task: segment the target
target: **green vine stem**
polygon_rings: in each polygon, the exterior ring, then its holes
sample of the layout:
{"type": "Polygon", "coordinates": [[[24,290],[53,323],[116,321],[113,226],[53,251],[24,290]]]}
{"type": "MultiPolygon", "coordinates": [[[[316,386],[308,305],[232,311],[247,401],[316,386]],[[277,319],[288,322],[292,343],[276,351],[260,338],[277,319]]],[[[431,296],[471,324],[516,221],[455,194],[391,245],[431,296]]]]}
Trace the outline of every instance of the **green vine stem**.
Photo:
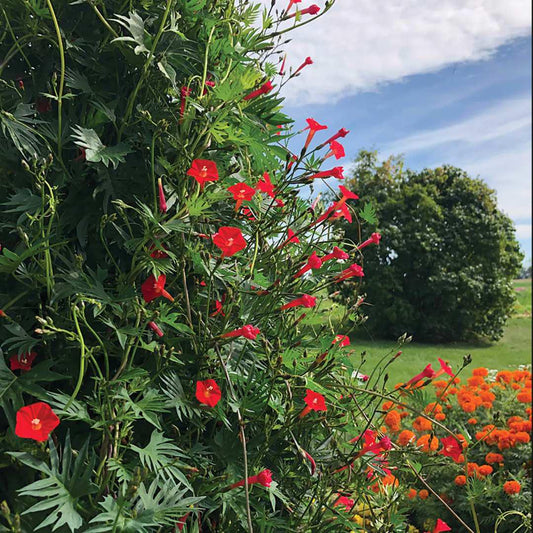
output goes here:
{"type": "Polygon", "coordinates": [[[57,142],[58,148],[58,154],[61,158],[62,138],[62,106],[65,72],[65,56],[62,38],[58,22],[51,0],[46,0],[53,22],[57,37],[60,59],[61,70],[60,74],[59,89],[57,94],[58,108],[58,138],[57,142]]]}

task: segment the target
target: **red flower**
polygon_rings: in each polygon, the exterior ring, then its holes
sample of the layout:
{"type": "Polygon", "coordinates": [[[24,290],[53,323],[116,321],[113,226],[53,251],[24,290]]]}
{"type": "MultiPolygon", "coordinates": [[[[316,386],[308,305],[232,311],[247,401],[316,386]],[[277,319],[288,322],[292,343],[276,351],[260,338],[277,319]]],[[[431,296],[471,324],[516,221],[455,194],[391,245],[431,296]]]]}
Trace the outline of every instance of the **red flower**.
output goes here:
{"type": "MultiPolygon", "coordinates": [[[[283,76],[285,67],[286,60],[287,54],[285,54],[283,58],[282,64],[278,75],[283,76]]],[[[300,1],[302,0],[298,0],[296,1],[300,1]]]]}
{"type": "Polygon", "coordinates": [[[162,274],[156,279],[154,275],[150,275],[145,282],[141,285],[141,289],[142,293],[144,299],[147,303],[161,296],[173,302],[174,299],[164,288],[166,281],[166,275],[162,274]]]}
{"type": "Polygon", "coordinates": [[[448,524],[443,521],[439,518],[437,521],[435,528],[434,528],[432,533],[439,533],[447,531],[451,531],[451,529],[448,525],[448,524]]]}
{"type": "Polygon", "coordinates": [[[22,438],[30,438],[40,442],[46,441],[49,435],[59,424],[59,419],[48,404],[42,402],[38,402],[19,409],[16,415],[16,421],[15,434],[22,438]]]}
{"type": "MultiPolygon", "coordinates": [[[[270,487],[272,480],[272,473],[269,469],[265,469],[258,474],[247,478],[247,484],[249,485],[256,484],[260,484],[266,488],[270,487]]],[[[230,486],[231,489],[243,486],[245,485],[245,479],[235,483],[230,486]]]]}
{"type": "Polygon", "coordinates": [[[455,461],[457,461],[463,450],[462,446],[454,436],[450,436],[441,439],[441,442],[444,448],[440,452],[443,456],[451,457],[455,461]]]}
{"type": "Polygon", "coordinates": [[[289,228],[288,231],[288,241],[292,243],[300,243],[300,241],[296,234],[289,228]]]}
{"type": "Polygon", "coordinates": [[[300,449],[301,451],[305,457],[305,458],[309,460],[311,464],[311,475],[315,475],[314,474],[316,470],[316,463],[313,457],[305,450],[301,448],[300,449]]]}
{"type": "Polygon", "coordinates": [[[256,193],[256,189],[246,184],[241,182],[228,187],[228,191],[233,194],[233,198],[236,202],[235,211],[238,211],[243,201],[250,201],[256,193]]]}
{"type": "Polygon", "coordinates": [[[345,203],[338,202],[333,204],[316,220],[315,225],[327,219],[334,220],[338,218],[345,218],[350,224],[352,221],[352,217],[350,211],[345,203]]]}
{"type": "Polygon", "coordinates": [[[301,15],[305,15],[308,14],[315,15],[320,11],[320,7],[315,4],[313,4],[307,8],[295,13],[286,16],[286,18],[291,18],[297,15],[295,14],[298,13],[301,15]]]}
{"type": "Polygon", "coordinates": [[[304,295],[289,302],[285,304],[280,309],[283,310],[290,308],[301,306],[308,308],[315,307],[316,303],[316,297],[305,294],[304,295]]]}
{"type": "Polygon", "coordinates": [[[352,374],[352,377],[354,377],[363,381],[364,382],[368,381],[370,378],[371,377],[367,375],[359,372],[358,371],[354,371],[352,374]]]}
{"type": "Polygon", "coordinates": [[[322,171],[315,174],[307,178],[308,180],[319,179],[325,179],[330,177],[334,177],[340,180],[344,178],[343,171],[343,167],[339,166],[340,167],[335,167],[329,170],[322,171]]]}
{"type": "Polygon", "coordinates": [[[315,392],[309,389],[306,389],[306,395],[304,399],[306,406],[302,411],[299,416],[299,418],[303,418],[311,411],[327,411],[327,407],[325,403],[325,399],[323,395],[315,392]]]}
{"type": "Polygon", "coordinates": [[[336,282],[340,282],[352,277],[364,277],[364,273],[362,267],[357,264],[352,264],[351,266],[341,272],[335,279],[336,282]]]}
{"type": "Polygon", "coordinates": [[[198,401],[202,404],[208,405],[210,407],[214,407],[218,403],[221,398],[221,393],[220,389],[215,380],[211,379],[207,379],[203,381],[197,381],[196,386],[196,397],[198,401]]]}
{"type": "Polygon", "coordinates": [[[444,373],[445,373],[452,377],[452,378],[455,377],[452,370],[450,365],[445,361],[440,358],[438,358],[439,363],[441,368],[437,371],[434,377],[436,378],[444,373]]]}
{"type": "Polygon", "coordinates": [[[158,181],[158,190],[159,204],[159,208],[162,213],[166,213],[167,211],[167,206],[161,178],[159,178],[158,181]]]}
{"type": "Polygon", "coordinates": [[[319,269],[322,265],[322,261],[315,252],[312,252],[311,256],[309,257],[307,262],[305,266],[300,269],[294,276],[296,278],[301,276],[308,271],[312,269],[319,269]]]}
{"type": "Polygon", "coordinates": [[[214,243],[222,252],[222,258],[231,256],[245,248],[247,244],[240,230],[234,227],[221,227],[218,231],[212,238],[214,243]]]}
{"type": "Polygon", "coordinates": [[[167,253],[163,250],[161,249],[157,249],[153,243],[149,248],[149,252],[151,250],[150,257],[157,259],[164,259],[169,257],[167,253]]]}
{"type": "Polygon", "coordinates": [[[10,359],[10,368],[12,371],[17,370],[21,370],[25,372],[31,370],[33,360],[37,357],[37,353],[32,351],[33,352],[28,352],[18,355],[19,354],[13,355],[10,359]]]}
{"type": "Polygon", "coordinates": [[[300,0],[290,0],[288,6],[285,11],[287,14],[291,8],[294,4],[299,3],[302,1],[300,0]]]}
{"type": "Polygon", "coordinates": [[[325,155],[324,159],[326,159],[334,155],[337,160],[345,156],[345,152],[344,148],[341,144],[336,141],[332,141],[330,144],[330,151],[325,155]]]}
{"type": "MultiPolygon", "coordinates": [[[[7,315],[1,308],[0,310],[0,317],[3,318],[7,317],[7,315]]],[[[0,251],[1,249],[1,244],[0,246],[0,251]]]]}
{"type": "Polygon", "coordinates": [[[162,331],[154,321],[150,321],[148,324],[149,328],[153,330],[159,337],[163,337],[164,335],[163,331],[162,331]]]}
{"type": "Polygon", "coordinates": [[[221,314],[223,316],[225,316],[225,314],[223,310],[223,305],[221,301],[217,300],[215,302],[215,311],[209,316],[213,317],[218,316],[216,315],[221,314]]]}
{"type": "Polygon", "coordinates": [[[323,130],[328,128],[327,126],[319,124],[318,122],[311,118],[307,118],[306,121],[308,125],[304,130],[310,129],[305,142],[304,149],[308,147],[317,131],[323,130]]]}
{"type": "Polygon", "coordinates": [[[379,244],[380,238],[381,240],[381,235],[378,233],[372,233],[370,238],[366,240],[358,246],[359,251],[360,250],[367,246],[371,244],[379,244]]]}
{"type": "Polygon", "coordinates": [[[190,514],[190,513],[191,512],[187,513],[177,520],[176,526],[179,532],[183,531],[184,526],[185,526],[187,519],[190,514]]]}
{"type": "MultiPolygon", "coordinates": [[[[274,187],[270,179],[268,172],[265,172],[262,179],[258,182],[256,188],[260,191],[266,194],[271,198],[275,199],[275,196],[274,187]]],[[[282,200],[276,199],[279,206],[283,206],[284,204],[282,200]]]]}
{"type": "Polygon", "coordinates": [[[349,130],[344,129],[346,128],[341,128],[337,133],[325,141],[319,148],[323,147],[327,144],[331,144],[332,142],[337,140],[338,138],[342,138],[346,136],[349,132],[349,130]]]}
{"type": "Polygon", "coordinates": [[[335,507],[341,505],[345,506],[345,511],[348,512],[351,510],[354,505],[355,501],[352,499],[345,496],[341,496],[335,501],[334,505],[335,507]]]}
{"type": "Polygon", "coordinates": [[[431,364],[428,364],[421,373],[418,374],[409,380],[406,385],[408,386],[421,380],[425,378],[431,378],[435,377],[435,373],[432,368],[431,364]]]}
{"type": "Polygon", "coordinates": [[[244,97],[244,100],[249,100],[270,92],[273,88],[271,81],[267,81],[259,88],[253,91],[244,97]]]}
{"type": "Polygon", "coordinates": [[[350,340],[348,336],[346,335],[336,335],[333,341],[332,340],[332,345],[334,345],[338,343],[340,347],[350,346],[350,340]]]}
{"type": "Polygon", "coordinates": [[[342,260],[348,259],[349,258],[349,254],[345,252],[336,246],[335,246],[332,252],[322,257],[322,263],[323,263],[331,259],[342,260]]]}
{"type": "Polygon", "coordinates": [[[191,92],[190,88],[184,86],[184,87],[181,88],[180,109],[179,116],[180,114],[180,121],[182,120],[184,115],[187,97],[190,96],[191,92]]]}
{"type": "Polygon", "coordinates": [[[200,185],[202,191],[206,182],[217,181],[219,178],[218,170],[215,162],[214,161],[199,159],[194,159],[191,165],[191,168],[187,171],[187,175],[193,177],[200,185]]]}
{"type": "Polygon", "coordinates": [[[313,64],[313,62],[311,58],[309,57],[307,57],[304,61],[296,70],[293,74],[293,76],[294,76],[298,75],[301,70],[307,66],[313,64]]]}
{"type": "Polygon", "coordinates": [[[250,340],[254,340],[260,332],[260,330],[252,325],[246,325],[242,327],[232,331],[225,333],[220,336],[223,338],[230,338],[242,336],[250,340]]]}

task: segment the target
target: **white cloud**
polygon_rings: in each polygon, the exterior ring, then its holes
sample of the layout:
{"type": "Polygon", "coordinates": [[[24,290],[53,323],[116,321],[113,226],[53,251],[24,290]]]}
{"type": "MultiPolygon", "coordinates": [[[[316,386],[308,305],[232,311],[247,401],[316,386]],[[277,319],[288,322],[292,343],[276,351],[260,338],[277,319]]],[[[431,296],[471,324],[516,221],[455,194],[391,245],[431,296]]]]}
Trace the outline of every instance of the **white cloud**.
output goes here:
{"type": "MultiPolygon", "coordinates": [[[[288,34],[292,41],[284,47],[288,53],[288,65],[296,67],[309,55],[315,63],[303,71],[299,77],[284,87],[283,91],[290,105],[303,105],[311,103],[328,103],[355,92],[371,89],[382,83],[400,80],[406,76],[437,70],[447,65],[486,58],[500,45],[513,38],[529,34],[531,26],[531,0],[359,0],[338,0],[332,9],[318,20],[288,34]]],[[[279,8],[284,7],[289,0],[278,0],[279,8]]],[[[313,2],[304,0],[299,6],[305,6],[313,2]]],[[[260,0],[269,6],[271,0],[260,0]]],[[[324,1],[315,0],[320,6],[324,1]]]]}
{"type": "Polygon", "coordinates": [[[530,224],[517,224],[516,227],[516,234],[517,238],[521,240],[525,240],[527,239],[531,240],[532,236],[532,225],[530,224]]]}

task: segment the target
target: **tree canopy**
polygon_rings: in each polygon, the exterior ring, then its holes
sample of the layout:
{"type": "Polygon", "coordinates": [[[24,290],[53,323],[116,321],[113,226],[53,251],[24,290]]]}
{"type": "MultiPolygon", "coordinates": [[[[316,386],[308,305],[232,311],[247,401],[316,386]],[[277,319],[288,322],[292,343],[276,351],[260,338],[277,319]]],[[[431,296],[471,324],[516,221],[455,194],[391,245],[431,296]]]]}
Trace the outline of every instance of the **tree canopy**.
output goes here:
{"type": "MultiPolygon", "coordinates": [[[[367,326],[373,334],[384,337],[395,337],[407,332],[418,340],[449,341],[481,336],[496,340],[500,338],[514,302],[514,294],[511,281],[519,272],[522,259],[513,224],[509,217],[498,209],[495,192],[480,179],[470,177],[465,171],[449,165],[417,172],[405,169],[402,159],[392,157],[380,164],[376,152],[362,151],[357,158],[354,173],[347,185],[359,195],[368,212],[373,206],[377,220],[368,219],[382,234],[380,245],[365,250],[363,291],[366,295],[367,326]]],[[[345,238],[360,242],[351,225],[345,225],[345,238]]],[[[345,288],[344,295],[349,295],[350,288],[345,288]]]]}

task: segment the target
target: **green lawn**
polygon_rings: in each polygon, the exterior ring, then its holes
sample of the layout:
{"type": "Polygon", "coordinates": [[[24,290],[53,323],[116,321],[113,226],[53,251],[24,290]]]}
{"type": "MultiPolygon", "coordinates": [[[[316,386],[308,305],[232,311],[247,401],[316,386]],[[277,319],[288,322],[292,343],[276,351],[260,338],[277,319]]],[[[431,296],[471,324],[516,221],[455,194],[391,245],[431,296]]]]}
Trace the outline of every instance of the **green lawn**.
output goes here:
{"type": "MultiPolygon", "coordinates": [[[[433,363],[433,368],[439,369],[437,358],[439,357],[450,362],[453,368],[457,369],[461,366],[464,355],[470,354],[472,358],[471,368],[482,366],[495,369],[513,369],[519,365],[531,363],[532,334],[531,301],[531,279],[514,281],[517,292],[516,316],[510,320],[502,339],[495,343],[467,343],[429,344],[414,342],[403,346],[401,355],[388,369],[390,383],[404,382],[420,371],[429,363],[433,363]]],[[[369,373],[380,359],[391,350],[396,351],[397,342],[378,339],[370,340],[354,333],[349,336],[358,361],[360,352],[367,351],[366,363],[362,371],[369,373]]],[[[326,300],[315,315],[317,322],[329,318],[334,323],[338,320],[341,313],[339,307],[326,300]]]]}

